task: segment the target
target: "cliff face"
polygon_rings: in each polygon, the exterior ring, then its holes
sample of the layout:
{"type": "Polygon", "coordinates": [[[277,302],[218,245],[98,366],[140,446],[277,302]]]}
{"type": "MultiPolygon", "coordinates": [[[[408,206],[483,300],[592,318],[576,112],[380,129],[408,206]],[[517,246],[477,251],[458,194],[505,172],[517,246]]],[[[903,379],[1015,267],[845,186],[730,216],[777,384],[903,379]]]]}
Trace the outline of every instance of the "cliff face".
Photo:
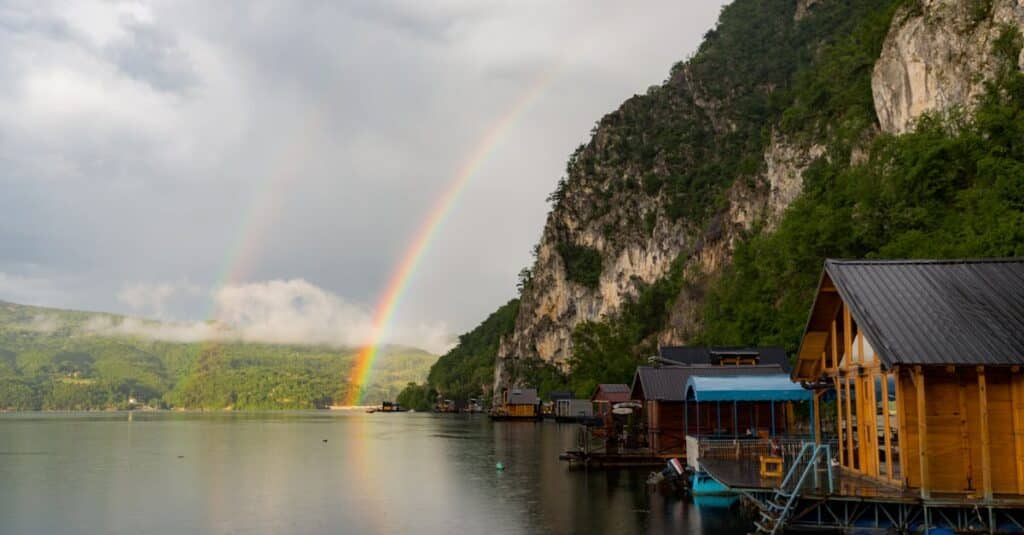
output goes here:
{"type": "Polygon", "coordinates": [[[956,106],[968,105],[984,91],[984,82],[992,77],[996,63],[990,51],[1005,26],[1024,28],[1024,2],[1017,0],[921,0],[918,4],[905,9],[894,22],[872,76],[872,88],[878,120],[882,129],[890,133],[902,133],[911,129],[916,118],[926,112],[948,110],[956,106]]]}
{"type": "MultiPolygon", "coordinates": [[[[538,245],[531,281],[524,290],[513,333],[502,340],[495,369],[495,392],[516,381],[511,372],[516,359],[537,357],[566,369],[572,352],[572,331],[580,322],[599,320],[619,312],[642,288],[665,276],[678,258],[690,280],[711,280],[730,262],[736,244],[751,232],[772,232],[784,211],[802,192],[805,170],[820,158],[838,157],[827,153],[828,130],[815,136],[783,134],[782,114],[760,113],[784,88],[799,65],[767,71],[754,66],[786,47],[812,51],[792,61],[812,61],[820,42],[836,37],[828,32],[810,32],[800,25],[824,24],[830,18],[814,16],[839,0],[794,0],[776,2],[774,26],[767,34],[742,36],[750,28],[730,28],[740,16],[754,16],[754,1],[736,0],[694,58],[675,68],[665,84],[629,100],[599,123],[590,142],[573,155],[538,245]],[[567,244],[595,252],[600,256],[600,275],[580,283],[565,252],[567,244]],[[759,53],[735,57],[741,47],[756,47],[759,53]]],[[[1024,28],[1024,0],[959,1],[955,0],[919,0],[897,10],[871,75],[871,91],[877,117],[866,133],[907,131],[922,113],[970,104],[994,69],[990,50],[1004,23],[1024,28]]],[[[688,286],[675,300],[657,340],[661,344],[686,344],[700,328],[700,284],[688,286]]],[[[857,149],[840,158],[858,159],[857,149]]]]}

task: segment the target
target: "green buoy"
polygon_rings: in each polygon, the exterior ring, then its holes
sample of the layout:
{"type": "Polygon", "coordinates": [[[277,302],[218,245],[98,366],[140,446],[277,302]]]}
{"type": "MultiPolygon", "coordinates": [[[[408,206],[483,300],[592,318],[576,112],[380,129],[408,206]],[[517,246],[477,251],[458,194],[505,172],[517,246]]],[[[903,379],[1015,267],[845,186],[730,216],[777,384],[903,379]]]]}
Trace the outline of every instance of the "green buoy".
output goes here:
{"type": "Polygon", "coordinates": [[[499,471],[503,471],[505,467],[501,461],[498,461],[496,464],[496,470],[499,471]]]}

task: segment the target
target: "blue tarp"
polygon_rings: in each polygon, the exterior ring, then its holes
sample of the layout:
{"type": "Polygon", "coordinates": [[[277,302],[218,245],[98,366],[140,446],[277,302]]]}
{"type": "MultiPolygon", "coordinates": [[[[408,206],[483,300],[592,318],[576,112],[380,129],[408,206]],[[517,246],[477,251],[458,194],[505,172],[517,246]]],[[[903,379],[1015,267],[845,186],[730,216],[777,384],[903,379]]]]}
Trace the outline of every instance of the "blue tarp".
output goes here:
{"type": "Polygon", "coordinates": [[[808,401],[812,399],[812,392],[791,381],[789,376],[785,374],[752,376],[714,377],[691,376],[687,381],[686,388],[687,398],[700,402],[731,401],[808,401]]]}

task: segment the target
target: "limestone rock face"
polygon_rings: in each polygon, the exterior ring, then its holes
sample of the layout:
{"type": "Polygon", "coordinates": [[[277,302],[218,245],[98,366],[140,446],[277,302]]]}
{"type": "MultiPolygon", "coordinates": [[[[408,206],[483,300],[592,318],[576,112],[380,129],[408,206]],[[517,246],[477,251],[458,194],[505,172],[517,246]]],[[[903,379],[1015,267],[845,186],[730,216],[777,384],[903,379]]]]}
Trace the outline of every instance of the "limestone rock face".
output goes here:
{"type": "Polygon", "coordinates": [[[996,66],[991,47],[1006,24],[1024,29],[1024,0],[919,0],[896,15],[873,71],[872,88],[876,112],[882,130],[891,133],[902,133],[912,129],[915,120],[927,111],[946,111],[957,106],[970,107],[976,97],[984,91],[984,82],[992,76],[996,66]]]}

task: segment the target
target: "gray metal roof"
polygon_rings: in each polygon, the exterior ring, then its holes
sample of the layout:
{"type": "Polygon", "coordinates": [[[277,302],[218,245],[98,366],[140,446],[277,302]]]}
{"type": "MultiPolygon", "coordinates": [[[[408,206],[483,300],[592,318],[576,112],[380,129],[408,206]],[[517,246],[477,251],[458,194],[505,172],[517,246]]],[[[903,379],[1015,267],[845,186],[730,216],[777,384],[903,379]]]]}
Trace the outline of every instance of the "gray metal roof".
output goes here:
{"type": "Polygon", "coordinates": [[[652,367],[638,367],[633,383],[633,399],[639,399],[682,402],[685,398],[685,388],[687,380],[692,376],[732,377],[739,376],[759,376],[786,373],[780,365],[732,366],[704,365],[652,367]]]}
{"type": "Polygon", "coordinates": [[[662,358],[686,365],[715,364],[722,357],[749,356],[757,356],[759,365],[778,365],[788,372],[790,368],[790,362],[784,347],[728,347],[680,346],[664,346],[659,348],[659,354],[662,358]]]}
{"type": "Polygon", "coordinates": [[[522,389],[514,389],[509,393],[508,400],[508,405],[538,405],[540,402],[536,389],[528,388],[522,389]]]}
{"type": "Polygon", "coordinates": [[[825,271],[850,309],[851,315],[885,364],[976,364],[1003,365],[1024,364],[1024,259],[990,259],[986,260],[917,261],[854,261],[826,260],[825,271]]]}
{"type": "Polygon", "coordinates": [[[599,390],[605,393],[627,393],[631,390],[628,385],[615,383],[617,384],[599,384],[598,387],[599,390]]]}

